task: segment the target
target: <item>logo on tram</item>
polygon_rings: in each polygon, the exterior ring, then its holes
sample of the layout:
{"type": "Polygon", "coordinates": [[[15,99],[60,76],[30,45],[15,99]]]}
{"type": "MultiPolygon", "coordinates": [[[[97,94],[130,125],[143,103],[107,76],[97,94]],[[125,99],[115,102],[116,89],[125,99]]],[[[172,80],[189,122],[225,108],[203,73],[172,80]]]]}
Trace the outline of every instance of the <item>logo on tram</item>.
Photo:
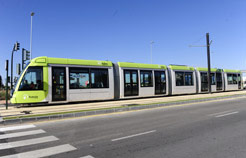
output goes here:
{"type": "Polygon", "coordinates": [[[23,97],[24,100],[29,98],[30,97],[26,94],[24,94],[23,97]]]}

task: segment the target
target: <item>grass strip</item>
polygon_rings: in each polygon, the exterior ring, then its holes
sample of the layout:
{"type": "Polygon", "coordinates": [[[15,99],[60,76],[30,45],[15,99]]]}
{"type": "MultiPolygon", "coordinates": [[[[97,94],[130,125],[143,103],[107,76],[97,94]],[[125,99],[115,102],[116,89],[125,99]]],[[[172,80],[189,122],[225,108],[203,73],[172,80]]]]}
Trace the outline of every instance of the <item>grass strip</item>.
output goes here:
{"type": "MultiPolygon", "coordinates": [[[[102,108],[96,109],[80,110],[71,111],[63,112],[50,113],[44,114],[27,115],[22,116],[18,116],[4,117],[3,120],[9,120],[14,119],[27,118],[36,117],[49,116],[58,115],[74,113],[86,112],[93,111],[102,110],[106,110],[119,109],[127,107],[125,106],[116,106],[118,107],[102,108]]],[[[130,107],[132,107],[148,105],[164,104],[171,103],[177,103],[187,101],[198,100],[207,99],[220,98],[224,98],[229,96],[233,97],[234,96],[242,96],[246,95],[246,94],[236,94],[234,95],[228,95],[212,97],[201,98],[189,99],[175,101],[159,102],[154,103],[142,104],[131,105],[130,107]]]]}

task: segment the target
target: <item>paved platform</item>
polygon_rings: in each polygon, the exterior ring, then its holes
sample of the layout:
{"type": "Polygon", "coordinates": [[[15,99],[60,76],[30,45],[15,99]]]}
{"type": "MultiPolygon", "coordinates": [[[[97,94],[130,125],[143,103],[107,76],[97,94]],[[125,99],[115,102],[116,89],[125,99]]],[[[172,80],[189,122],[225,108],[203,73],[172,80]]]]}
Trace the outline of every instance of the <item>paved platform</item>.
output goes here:
{"type": "Polygon", "coordinates": [[[28,115],[21,112],[26,111],[31,111],[31,114],[42,114],[55,113],[66,112],[84,110],[89,110],[105,108],[119,107],[131,105],[150,104],[158,103],[171,102],[188,100],[195,99],[199,99],[215,97],[219,97],[233,95],[246,95],[246,91],[232,91],[230,92],[224,92],[208,94],[194,94],[190,95],[170,96],[159,97],[147,98],[135,99],[125,100],[111,101],[95,102],[77,103],[73,103],[57,105],[33,106],[35,107],[24,107],[18,108],[15,106],[10,106],[8,110],[6,110],[4,106],[0,106],[0,116],[3,117],[19,116],[28,115]]]}

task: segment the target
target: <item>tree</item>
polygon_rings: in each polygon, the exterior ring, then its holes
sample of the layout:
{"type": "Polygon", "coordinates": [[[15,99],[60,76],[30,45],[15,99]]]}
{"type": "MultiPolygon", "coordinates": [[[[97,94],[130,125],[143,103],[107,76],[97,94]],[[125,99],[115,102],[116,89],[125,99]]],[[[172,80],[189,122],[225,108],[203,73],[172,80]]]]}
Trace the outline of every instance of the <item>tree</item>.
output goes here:
{"type": "Polygon", "coordinates": [[[0,89],[2,89],[3,88],[2,77],[0,74],[0,89]]]}

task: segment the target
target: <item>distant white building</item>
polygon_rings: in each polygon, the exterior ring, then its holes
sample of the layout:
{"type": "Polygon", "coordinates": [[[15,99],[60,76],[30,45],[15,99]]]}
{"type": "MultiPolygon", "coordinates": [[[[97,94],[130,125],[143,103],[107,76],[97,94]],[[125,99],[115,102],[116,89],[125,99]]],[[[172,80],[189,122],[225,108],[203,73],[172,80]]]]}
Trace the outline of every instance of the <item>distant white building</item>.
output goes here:
{"type": "Polygon", "coordinates": [[[246,89],[246,76],[243,76],[242,81],[243,79],[243,88],[246,89]]]}

